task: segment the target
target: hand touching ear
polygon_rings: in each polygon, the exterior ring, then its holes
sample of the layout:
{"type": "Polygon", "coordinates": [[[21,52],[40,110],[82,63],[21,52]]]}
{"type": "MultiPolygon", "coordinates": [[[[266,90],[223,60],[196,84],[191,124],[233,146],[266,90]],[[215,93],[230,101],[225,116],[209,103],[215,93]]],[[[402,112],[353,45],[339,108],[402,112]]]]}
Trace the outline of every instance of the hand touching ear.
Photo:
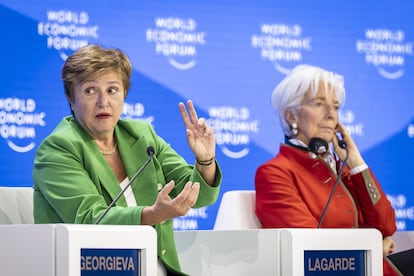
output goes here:
{"type": "MultiPolygon", "coordinates": [[[[346,144],[348,151],[349,156],[348,158],[347,165],[352,169],[358,166],[365,164],[365,163],[355,143],[349,133],[344,126],[340,123],[338,123],[337,128],[337,132],[342,136],[343,140],[346,144]]],[[[344,160],[346,155],[346,150],[339,145],[338,137],[334,137],[333,142],[335,152],[336,152],[341,160],[344,160]]]]}

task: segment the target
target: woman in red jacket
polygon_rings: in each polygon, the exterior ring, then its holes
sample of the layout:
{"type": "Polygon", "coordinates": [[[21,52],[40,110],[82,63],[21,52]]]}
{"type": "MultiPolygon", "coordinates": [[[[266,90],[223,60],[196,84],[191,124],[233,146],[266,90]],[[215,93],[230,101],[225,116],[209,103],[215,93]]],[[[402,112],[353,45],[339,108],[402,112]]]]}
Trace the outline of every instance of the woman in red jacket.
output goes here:
{"type": "MultiPolygon", "coordinates": [[[[318,67],[307,65],[299,65],[276,87],[272,95],[272,103],[277,114],[286,137],[276,157],[263,164],[257,169],[255,178],[256,198],[256,213],[264,228],[376,228],[383,234],[383,251],[385,256],[395,251],[395,244],[390,238],[396,230],[394,211],[379,183],[363,159],[353,140],[338,119],[338,112],[345,99],[345,93],[343,77],[318,67]],[[337,175],[341,176],[334,189],[337,175]],[[325,208],[329,199],[329,208],[325,208]]],[[[384,275],[401,275],[397,268],[386,258],[384,258],[384,275]]]]}

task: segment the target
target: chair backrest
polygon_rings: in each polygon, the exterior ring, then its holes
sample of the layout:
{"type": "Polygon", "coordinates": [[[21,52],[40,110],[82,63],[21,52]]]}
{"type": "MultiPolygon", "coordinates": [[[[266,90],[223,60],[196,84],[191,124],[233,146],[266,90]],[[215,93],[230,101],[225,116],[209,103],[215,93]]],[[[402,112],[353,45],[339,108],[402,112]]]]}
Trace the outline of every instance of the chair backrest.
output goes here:
{"type": "Polygon", "coordinates": [[[34,224],[33,211],[33,187],[0,187],[0,224],[34,224]]]}
{"type": "Polygon", "coordinates": [[[228,191],[223,194],[216,218],[214,228],[214,230],[227,230],[250,229],[254,229],[261,228],[261,225],[255,213],[255,190],[231,190],[233,191],[228,191]]]}

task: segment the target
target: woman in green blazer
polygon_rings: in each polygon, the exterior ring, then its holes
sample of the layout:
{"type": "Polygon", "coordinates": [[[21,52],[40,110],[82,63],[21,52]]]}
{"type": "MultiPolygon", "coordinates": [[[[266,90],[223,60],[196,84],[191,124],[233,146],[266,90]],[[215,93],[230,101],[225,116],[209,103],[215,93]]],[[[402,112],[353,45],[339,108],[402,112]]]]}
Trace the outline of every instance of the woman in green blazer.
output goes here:
{"type": "Polygon", "coordinates": [[[118,49],[106,49],[96,45],[90,45],[82,48],[67,59],[62,70],[65,93],[70,105],[72,116],[65,117],[51,134],[42,142],[37,151],[33,168],[34,190],[34,213],[35,223],[57,223],[102,224],[137,225],[153,225],[157,231],[160,275],[184,275],[181,271],[174,242],[172,219],[184,215],[191,209],[213,204],[218,196],[221,179],[221,171],[215,159],[215,140],[213,130],[202,118],[198,118],[193,103],[188,100],[187,107],[182,103],[178,104],[187,132],[187,141],[196,158],[195,165],[190,165],[161,138],[155,132],[151,125],[143,121],[119,119],[129,87],[132,67],[127,56],[118,49]],[[153,157],[137,179],[133,182],[112,208],[107,211],[108,206],[127,184],[137,171],[149,159],[147,148],[153,149],[153,157]]]}

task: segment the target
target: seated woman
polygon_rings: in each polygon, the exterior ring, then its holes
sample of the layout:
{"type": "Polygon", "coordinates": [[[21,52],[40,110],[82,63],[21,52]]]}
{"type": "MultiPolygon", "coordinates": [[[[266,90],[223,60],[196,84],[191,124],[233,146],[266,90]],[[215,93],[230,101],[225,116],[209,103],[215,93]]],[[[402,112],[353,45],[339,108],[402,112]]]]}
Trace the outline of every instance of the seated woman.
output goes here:
{"type": "Polygon", "coordinates": [[[129,91],[132,66],[128,56],[121,50],[114,48],[104,48],[98,45],[87,45],[68,57],[62,69],[62,76],[65,93],[73,116],[64,117],[56,128],[40,145],[35,156],[33,172],[34,186],[34,223],[55,223],[137,225],[152,225],[157,232],[159,275],[186,275],[181,270],[173,236],[173,219],[186,214],[191,209],[213,204],[218,197],[222,176],[221,171],[215,159],[215,139],[213,130],[203,118],[199,118],[192,101],[177,104],[183,120],[187,142],[194,155],[195,164],[188,164],[164,139],[157,135],[153,127],[147,122],[120,118],[126,97],[129,91]],[[149,164],[135,180],[137,168],[144,168],[144,164],[149,164]],[[126,191],[114,206],[110,208],[122,191],[126,191]]]}
{"type": "MultiPolygon", "coordinates": [[[[307,65],[299,65],[277,85],[272,95],[272,104],[278,115],[282,129],[285,135],[285,142],[281,144],[277,156],[258,167],[255,178],[256,200],[256,213],[264,228],[376,228],[383,234],[383,251],[384,257],[395,251],[395,244],[390,237],[396,230],[394,210],[370,168],[366,164],[353,140],[339,120],[338,110],[344,104],[345,92],[343,77],[318,67],[307,65]],[[329,200],[329,208],[325,209],[329,200]],[[340,140],[336,134],[340,134],[340,140]]],[[[402,275],[388,258],[384,258],[384,275],[402,275]]]]}

